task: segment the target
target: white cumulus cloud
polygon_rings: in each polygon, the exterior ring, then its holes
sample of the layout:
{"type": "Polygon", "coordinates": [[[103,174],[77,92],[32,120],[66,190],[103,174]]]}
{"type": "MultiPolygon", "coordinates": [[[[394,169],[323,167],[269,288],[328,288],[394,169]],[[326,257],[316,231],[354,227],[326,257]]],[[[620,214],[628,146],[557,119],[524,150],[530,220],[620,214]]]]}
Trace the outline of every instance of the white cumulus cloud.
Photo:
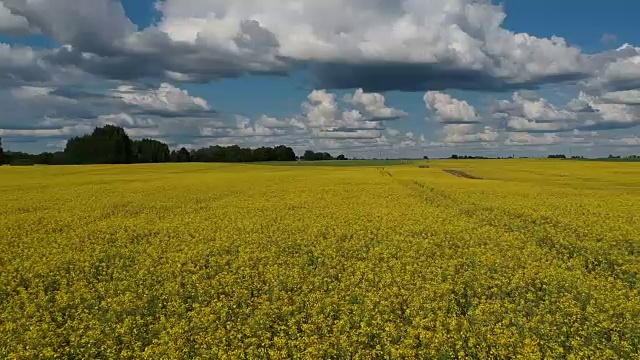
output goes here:
{"type": "Polygon", "coordinates": [[[428,109],[434,110],[438,121],[447,124],[453,124],[474,123],[478,122],[479,117],[475,108],[466,101],[452,98],[450,95],[436,91],[429,91],[424,96],[424,100],[428,109]]]}
{"type": "Polygon", "coordinates": [[[121,86],[113,91],[113,96],[120,99],[128,104],[138,106],[145,109],[151,110],[175,112],[181,112],[193,110],[211,110],[211,107],[205,99],[198,97],[191,96],[188,91],[176,87],[167,83],[162,83],[158,89],[141,90],[131,86],[121,86]]]}

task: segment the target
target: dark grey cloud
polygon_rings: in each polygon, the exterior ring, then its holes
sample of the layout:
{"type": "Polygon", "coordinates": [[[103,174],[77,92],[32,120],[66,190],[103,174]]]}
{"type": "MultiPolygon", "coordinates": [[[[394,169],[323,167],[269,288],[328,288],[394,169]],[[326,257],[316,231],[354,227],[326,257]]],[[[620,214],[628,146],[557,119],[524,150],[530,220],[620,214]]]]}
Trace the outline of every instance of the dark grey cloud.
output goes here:
{"type": "MultiPolygon", "coordinates": [[[[256,37],[269,38],[264,34],[259,35],[251,34],[243,38],[244,33],[238,35],[242,40],[239,46],[249,46],[254,56],[229,52],[211,48],[204,44],[191,44],[173,41],[164,33],[155,28],[150,28],[134,35],[126,41],[114,44],[104,56],[105,51],[98,53],[85,53],[82,48],[66,46],[46,54],[45,61],[63,67],[72,66],[80,69],[87,73],[109,79],[131,81],[150,79],[184,82],[208,82],[225,78],[239,77],[248,74],[286,75],[289,70],[286,62],[279,57],[261,59],[264,48],[254,44],[256,37]]],[[[246,31],[256,32],[255,25],[247,25],[246,31]]]]}
{"type": "Polygon", "coordinates": [[[592,123],[580,124],[575,127],[575,129],[583,131],[604,131],[626,129],[631,129],[640,126],[640,121],[631,122],[625,121],[613,121],[602,122],[596,123],[592,123]]]}
{"type": "Polygon", "coordinates": [[[112,0],[52,0],[40,1],[18,0],[2,0],[3,5],[14,14],[25,18],[31,26],[36,28],[49,35],[60,44],[70,44],[83,51],[103,55],[110,55],[114,43],[125,38],[136,31],[137,27],[126,15],[121,2],[112,0]]]}
{"type": "Polygon", "coordinates": [[[9,9],[0,1],[0,34],[5,34],[9,35],[16,36],[28,35],[33,33],[38,31],[32,27],[27,19],[20,15],[15,14],[9,9]]]}
{"type": "Polygon", "coordinates": [[[22,46],[14,46],[0,43],[0,88],[9,84],[40,83],[49,81],[53,79],[56,70],[41,60],[42,53],[31,48],[22,46]]]}
{"type": "Polygon", "coordinates": [[[315,86],[325,88],[345,89],[361,87],[366,91],[379,92],[398,90],[407,92],[454,89],[480,91],[507,91],[519,89],[539,89],[542,85],[567,82],[573,82],[588,78],[589,73],[584,71],[567,72],[563,74],[537,77],[523,81],[519,81],[490,74],[483,70],[472,70],[447,67],[446,64],[417,64],[381,62],[379,63],[322,63],[300,64],[311,71],[311,79],[315,86]]]}

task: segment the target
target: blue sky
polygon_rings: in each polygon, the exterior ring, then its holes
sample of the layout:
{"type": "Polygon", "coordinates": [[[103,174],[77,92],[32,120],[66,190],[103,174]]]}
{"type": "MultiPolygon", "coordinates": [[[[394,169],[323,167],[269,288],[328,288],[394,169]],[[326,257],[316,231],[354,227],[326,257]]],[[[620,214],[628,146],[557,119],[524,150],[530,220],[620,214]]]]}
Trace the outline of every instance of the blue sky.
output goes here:
{"type": "Polygon", "coordinates": [[[228,0],[168,0],[157,6],[153,0],[92,0],[78,4],[70,0],[54,0],[44,3],[0,0],[0,61],[0,92],[0,105],[10,109],[0,120],[0,135],[9,150],[50,151],[64,147],[64,139],[108,122],[124,126],[133,137],[154,137],[175,146],[195,147],[236,143],[247,146],[286,144],[302,152],[305,148],[361,154],[384,152],[388,156],[446,156],[453,153],[542,155],[569,149],[585,156],[638,153],[640,146],[640,64],[640,33],[635,15],[640,13],[640,3],[624,1],[507,1],[490,3],[470,0],[434,1],[301,1],[295,11],[287,1],[248,1],[242,4],[228,0]]]}

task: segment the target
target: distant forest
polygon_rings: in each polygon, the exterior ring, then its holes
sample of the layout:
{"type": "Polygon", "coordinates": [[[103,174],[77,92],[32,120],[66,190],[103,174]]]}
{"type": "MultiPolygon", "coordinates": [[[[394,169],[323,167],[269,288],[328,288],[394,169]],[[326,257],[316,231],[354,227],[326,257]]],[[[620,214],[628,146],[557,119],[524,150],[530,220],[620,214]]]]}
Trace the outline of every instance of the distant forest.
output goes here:
{"type": "MultiPolygon", "coordinates": [[[[132,140],[123,128],[111,125],[107,125],[103,127],[96,127],[91,134],[69,139],[64,150],[57,152],[46,152],[39,154],[31,154],[20,152],[3,151],[2,142],[0,137],[0,165],[8,164],[13,165],[70,165],[93,164],[110,164],[204,162],[241,163],[262,162],[291,162],[300,160],[307,161],[347,160],[347,156],[341,155],[334,157],[326,152],[315,152],[308,149],[303,156],[298,157],[292,148],[282,145],[274,147],[244,148],[236,145],[230,146],[212,146],[195,150],[189,150],[184,147],[178,150],[171,150],[167,144],[153,139],[132,140]]],[[[640,156],[634,155],[625,157],[610,155],[606,158],[590,159],[579,156],[568,157],[562,154],[552,154],[547,157],[551,159],[617,161],[640,161],[640,156]]],[[[452,155],[449,160],[512,159],[516,157],[496,158],[480,156],[452,155]]],[[[428,155],[422,159],[429,160],[428,155]]]]}
{"type": "Polygon", "coordinates": [[[328,160],[346,160],[345,156],[341,155],[336,158],[327,153],[318,153],[311,151],[306,151],[303,157],[297,157],[293,149],[284,145],[273,147],[262,147],[253,149],[236,146],[213,146],[190,151],[185,148],[171,151],[167,144],[156,140],[147,139],[139,140],[132,140],[123,128],[111,125],[95,128],[91,134],[70,139],[67,143],[64,151],[37,154],[3,151],[1,139],[0,140],[0,164],[23,165],[32,165],[36,164],[49,165],[113,164],[152,163],[187,162],[224,162],[235,163],[264,162],[285,162],[301,160],[311,161],[328,160]]]}

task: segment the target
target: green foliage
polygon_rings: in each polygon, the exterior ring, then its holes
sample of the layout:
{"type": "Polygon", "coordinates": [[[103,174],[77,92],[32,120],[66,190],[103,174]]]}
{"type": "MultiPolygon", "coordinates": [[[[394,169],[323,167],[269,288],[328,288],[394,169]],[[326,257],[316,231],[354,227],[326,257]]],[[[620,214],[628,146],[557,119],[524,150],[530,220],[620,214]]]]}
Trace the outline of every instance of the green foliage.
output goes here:
{"type": "Polygon", "coordinates": [[[20,164],[52,165],[57,164],[64,164],[64,153],[60,152],[52,153],[46,152],[39,154],[35,155],[21,152],[6,152],[4,156],[5,162],[7,164],[15,165],[20,164]]]}
{"type": "Polygon", "coordinates": [[[154,140],[148,139],[144,139],[139,141],[133,141],[132,146],[134,157],[134,163],[163,163],[170,162],[170,150],[167,144],[154,140]]]}
{"type": "MultiPolygon", "coordinates": [[[[310,150],[306,150],[302,158],[302,160],[307,161],[328,161],[335,160],[332,155],[326,152],[315,152],[310,150]]],[[[343,160],[345,159],[340,159],[343,160]]]]}
{"type": "Polygon", "coordinates": [[[2,145],[2,139],[0,136],[0,166],[4,165],[6,160],[5,158],[4,151],[2,145]]]}
{"type": "Polygon", "coordinates": [[[64,152],[68,162],[74,164],[128,164],[133,162],[134,158],[132,141],[126,133],[123,128],[111,125],[95,128],[92,134],[73,138],[68,141],[64,152]]]}
{"type": "Polygon", "coordinates": [[[183,147],[178,151],[173,150],[170,155],[170,161],[173,162],[177,162],[182,163],[191,162],[191,155],[189,151],[185,148],[183,147]]]}
{"type": "Polygon", "coordinates": [[[227,147],[219,146],[214,146],[193,151],[190,157],[191,161],[196,162],[270,162],[274,161],[287,162],[297,161],[295,153],[291,148],[284,146],[278,146],[274,148],[266,147],[262,147],[254,150],[247,148],[243,148],[236,145],[227,147]]]}
{"type": "Polygon", "coordinates": [[[136,140],[131,140],[123,128],[110,125],[96,128],[91,134],[70,139],[63,153],[44,153],[37,155],[18,153],[13,155],[12,160],[29,161],[35,164],[119,164],[142,163],[193,162],[245,162],[296,161],[295,152],[290,147],[278,146],[274,148],[266,147],[255,149],[242,148],[236,145],[227,147],[215,146],[200,149],[190,152],[185,147],[177,151],[170,151],[169,146],[159,141],[150,139],[136,140]]]}

